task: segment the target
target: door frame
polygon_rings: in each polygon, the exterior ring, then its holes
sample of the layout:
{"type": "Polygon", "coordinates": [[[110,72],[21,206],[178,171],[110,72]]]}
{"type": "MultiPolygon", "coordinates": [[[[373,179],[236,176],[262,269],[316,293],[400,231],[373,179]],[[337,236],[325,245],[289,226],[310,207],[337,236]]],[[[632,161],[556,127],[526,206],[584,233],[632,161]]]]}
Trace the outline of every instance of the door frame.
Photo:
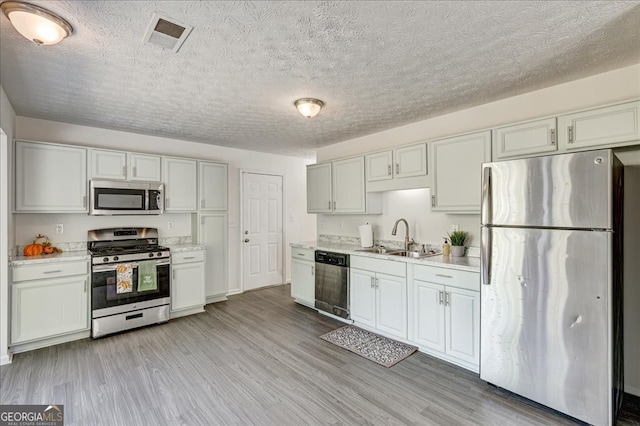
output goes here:
{"type": "Polygon", "coordinates": [[[254,174],[274,176],[279,176],[282,180],[282,242],[282,262],[283,284],[286,284],[286,258],[285,260],[287,243],[286,224],[285,217],[286,219],[286,192],[285,177],[284,173],[279,172],[265,171],[253,169],[239,169],[240,177],[240,205],[239,214],[240,216],[238,234],[238,240],[241,246],[240,255],[240,293],[244,292],[244,254],[243,231],[245,229],[244,218],[244,178],[245,174],[254,174]]]}

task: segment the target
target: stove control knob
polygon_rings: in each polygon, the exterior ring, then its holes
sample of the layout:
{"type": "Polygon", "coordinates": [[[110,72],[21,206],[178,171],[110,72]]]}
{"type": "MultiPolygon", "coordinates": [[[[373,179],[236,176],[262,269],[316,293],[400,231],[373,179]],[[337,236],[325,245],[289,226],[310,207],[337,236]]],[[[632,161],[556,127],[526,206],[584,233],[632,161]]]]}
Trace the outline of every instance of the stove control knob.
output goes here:
{"type": "Polygon", "coordinates": [[[148,257],[150,257],[150,258],[154,256],[153,253],[149,253],[148,257]]]}
{"type": "Polygon", "coordinates": [[[108,257],[104,257],[103,260],[103,262],[108,262],[109,258],[108,257]]]}
{"type": "Polygon", "coordinates": [[[161,257],[162,256],[162,252],[158,252],[156,255],[157,257],[161,257]]]}
{"type": "Polygon", "coordinates": [[[113,261],[118,261],[119,259],[119,257],[118,256],[114,256],[113,259],[113,261]]]}

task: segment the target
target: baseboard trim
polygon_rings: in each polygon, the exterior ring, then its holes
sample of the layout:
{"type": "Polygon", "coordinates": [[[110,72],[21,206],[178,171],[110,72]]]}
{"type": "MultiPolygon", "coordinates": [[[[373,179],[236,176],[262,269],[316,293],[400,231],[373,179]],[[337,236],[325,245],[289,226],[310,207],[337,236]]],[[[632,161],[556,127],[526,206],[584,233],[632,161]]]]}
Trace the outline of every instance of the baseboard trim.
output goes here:
{"type": "Polygon", "coordinates": [[[639,388],[625,384],[625,390],[624,388],[625,393],[640,397],[640,388],[639,388]]]}
{"type": "Polygon", "coordinates": [[[0,366],[10,364],[12,363],[12,353],[7,353],[9,354],[4,354],[1,356],[0,357],[0,366]]]}
{"type": "Polygon", "coordinates": [[[206,300],[206,304],[215,303],[224,301],[228,300],[227,296],[225,295],[218,295],[216,296],[207,296],[206,300]]]}

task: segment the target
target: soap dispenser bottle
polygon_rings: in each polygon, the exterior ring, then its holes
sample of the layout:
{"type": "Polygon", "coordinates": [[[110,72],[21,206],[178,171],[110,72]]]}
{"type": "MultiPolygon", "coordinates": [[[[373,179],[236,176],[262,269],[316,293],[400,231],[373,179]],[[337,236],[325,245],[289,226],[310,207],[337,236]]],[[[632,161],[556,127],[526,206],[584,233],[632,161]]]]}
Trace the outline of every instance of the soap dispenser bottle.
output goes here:
{"type": "Polygon", "coordinates": [[[449,256],[450,254],[450,246],[447,238],[444,238],[444,243],[442,247],[442,255],[445,256],[449,256]]]}

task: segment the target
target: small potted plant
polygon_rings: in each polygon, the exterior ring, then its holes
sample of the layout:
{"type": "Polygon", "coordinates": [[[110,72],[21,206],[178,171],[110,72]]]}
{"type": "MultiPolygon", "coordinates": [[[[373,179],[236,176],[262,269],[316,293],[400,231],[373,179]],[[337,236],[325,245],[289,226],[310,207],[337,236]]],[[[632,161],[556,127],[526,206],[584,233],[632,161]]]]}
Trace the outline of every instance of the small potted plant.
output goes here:
{"type": "Polygon", "coordinates": [[[465,252],[465,247],[464,245],[467,240],[468,234],[466,231],[454,231],[448,235],[451,246],[451,255],[457,257],[464,256],[465,252]]]}

